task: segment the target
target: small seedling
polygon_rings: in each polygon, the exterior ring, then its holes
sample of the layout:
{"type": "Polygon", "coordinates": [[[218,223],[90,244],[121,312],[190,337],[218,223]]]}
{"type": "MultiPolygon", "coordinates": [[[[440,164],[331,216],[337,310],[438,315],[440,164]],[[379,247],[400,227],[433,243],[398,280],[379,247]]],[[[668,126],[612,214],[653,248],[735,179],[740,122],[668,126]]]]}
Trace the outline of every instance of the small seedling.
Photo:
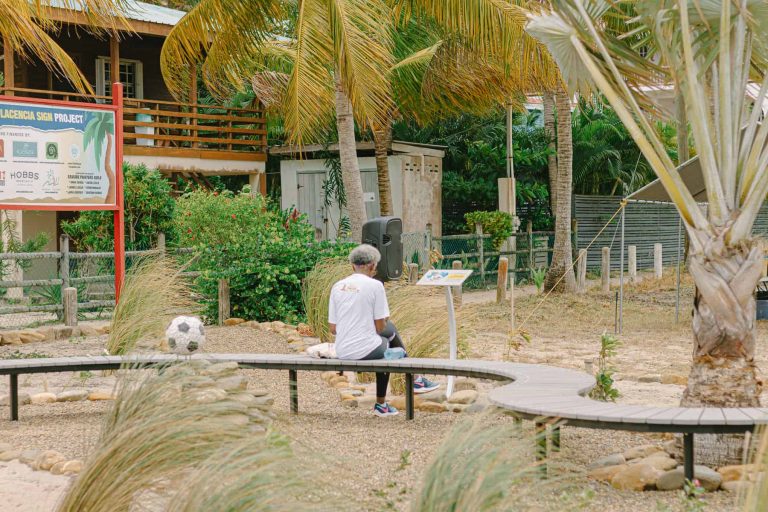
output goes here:
{"type": "Polygon", "coordinates": [[[541,293],[543,286],[546,274],[546,270],[540,266],[539,268],[530,270],[531,274],[531,278],[537,289],[538,293],[541,293]]]}
{"type": "Polygon", "coordinates": [[[701,512],[705,509],[706,503],[702,498],[702,496],[705,492],[698,479],[694,479],[693,481],[687,480],[685,481],[683,490],[681,492],[681,499],[685,512],[701,512]]]}
{"type": "Polygon", "coordinates": [[[92,372],[88,371],[80,371],[78,376],[82,384],[85,384],[89,379],[93,377],[93,376],[92,372]]]}
{"type": "Polygon", "coordinates": [[[396,471],[401,471],[411,464],[410,458],[412,453],[409,449],[405,449],[401,451],[400,457],[400,461],[399,465],[396,469],[396,471]]]}
{"type": "Polygon", "coordinates": [[[590,397],[597,400],[606,401],[615,401],[619,396],[619,391],[613,387],[614,382],[613,378],[614,368],[609,364],[609,360],[617,354],[618,348],[621,344],[618,339],[612,335],[604,333],[601,338],[601,346],[598,359],[598,365],[597,372],[595,376],[596,384],[594,388],[590,391],[590,397]]]}

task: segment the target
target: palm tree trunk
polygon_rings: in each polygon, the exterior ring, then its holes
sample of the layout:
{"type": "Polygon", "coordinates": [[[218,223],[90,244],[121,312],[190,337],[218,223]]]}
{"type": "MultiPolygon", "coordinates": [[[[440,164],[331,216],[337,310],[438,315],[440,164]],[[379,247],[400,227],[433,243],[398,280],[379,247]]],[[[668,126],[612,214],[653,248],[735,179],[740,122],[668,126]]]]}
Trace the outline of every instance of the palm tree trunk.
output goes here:
{"type": "Polygon", "coordinates": [[[568,94],[565,90],[558,90],[555,95],[555,104],[557,112],[557,184],[556,188],[557,204],[555,223],[555,237],[552,263],[546,274],[544,285],[545,290],[551,290],[561,292],[576,292],[576,283],[573,268],[573,262],[571,240],[571,203],[572,181],[572,134],[570,102],[568,94]]]}
{"type": "Polygon", "coordinates": [[[351,228],[350,239],[357,242],[362,240],[362,227],[367,219],[363,195],[362,181],[357,157],[354,127],[354,120],[351,102],[337,77],[336,82],[336,115],[342,178],[346,195],[346,206],[351,228]]]}
{"type": "MultiPolygon", "coordinates": [[[[742,242],[736,247],[725,244],[725,229],[706,246],[705,252],[692,252],[688,260],[688,268],[696,283],[692,327],[694,339],[693,361],[686,388],[681,401],[681,407],[760,407],[761,382],[758,377],[754,361],[756,335],[754,290],[762,274],[763,260],[762,252],[754,241],[742,242]]],[[[717,466],[741,463],[744,450],[744,435],[699,435],[695,446],[697,463],[717,466]]]]}
{"type": "Polygon", "coordinates": [[[391,120],[383,127],[373,128],[374,148],[376,165],[379,196],[380,212],[381,216],[389,216],[393,215],[393,211],[391,193],[391,186],[388,165],[388,155],[392,142],[392,123],[391,120]]]}
{"type": "Polygon", "coordinates": [[[106,153],[104,157],[104,167],[108,182],[108,189],[105,202],[109,204],[114,204],[116,200],[116,182],[115,173],[112,168],[111,159],[113,140],[112,134],[106,133],[107,141],[106,153]]]}
{"type": "Polygon", "coordinates": [[[542,96],[543,119],[545,132],[549,138],[548,148],[552,151],[548,156],[548,172],[550,189],[550,205],[553,216],[557,210],[557,158],[555,152],[555,121],[553,99],[552,93],[545,91],[542,96]]]}

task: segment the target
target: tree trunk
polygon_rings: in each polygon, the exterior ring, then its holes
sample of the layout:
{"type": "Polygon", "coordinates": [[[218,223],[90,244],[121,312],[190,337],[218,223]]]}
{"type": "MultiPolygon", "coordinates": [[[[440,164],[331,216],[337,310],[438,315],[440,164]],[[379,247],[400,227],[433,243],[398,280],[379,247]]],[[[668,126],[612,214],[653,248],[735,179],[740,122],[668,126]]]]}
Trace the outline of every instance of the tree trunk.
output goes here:
{"type": "MultiPolygon", "coordinates": [[[[745,241],[735,247],[726,245],[724,229],[719,236],[708,243],[704,253],[692,253],[688,261],[688,268],[696,284],[693,308],[692,328],[694,337],[693,361],[686,389],[681,400],[681,407],[759,407],[762,384],[757,375],[754,358],[756,336],[754,291],[762,273],[763,260],[762,251],[754,241],[745,241]]],[[[717,466],[741,463],[744,447],[744,435],[699,435],[695,446],[697,463],[717,466]]]]}
{"type": "Polygon", "coordinates": [[[339,80],[336,79],[336,112],[342,180],[345,188],[346,198],[346,207],[350,222],[350,239],[356,242],[360,242],[362,238],[362,226],[367,219],[363,195],[362,181],[357,156],[352,105],[339,80]]]}
{"type": "Polygon", "coordinates": [[[555,104],[557,111],[557,209],[555,213],[555,237],[552,263],[545,277],[544,287],[547,291],[552,290],[560,292],[576,292],[576,282],[573,267],[573,261],[571,241],[571,203],[572,181],[572,133],[570,103],[568,93],[564,90],[558,90],[555,95],[555,104]]]}
{"type": "Polygon", "coordinates": [[[391,193],[391,186],[388,165],[388,154],[391,147],[392,139],[392,123],[390,119],[386,126],[382,127],[374,128],[373,132],[379,196],[380,212],[381,216],[389,216],[393,215],[393,211],[391,193]]]}
{"type": "Polygon", "coordinates": [[[109,204],[114,204],[116,200],[116,182],[115,173],[112,168],[111,159],[113,140],[112,134],[106,133],[107,141],[107,146],[104,161],[104,167],[108,182],[108,189],[105,202],[109,204]]]}
{"type": "Polygon", "coordinates": [[[552,93],[545,91],[542,96],[543,119],[545,132],[550,139],[548,146],[552,153],[548,157],[548,169],[551,213],[554,215],[557,210],[557,157],[555,153],[555,121],[553,99],[552,93]]]}

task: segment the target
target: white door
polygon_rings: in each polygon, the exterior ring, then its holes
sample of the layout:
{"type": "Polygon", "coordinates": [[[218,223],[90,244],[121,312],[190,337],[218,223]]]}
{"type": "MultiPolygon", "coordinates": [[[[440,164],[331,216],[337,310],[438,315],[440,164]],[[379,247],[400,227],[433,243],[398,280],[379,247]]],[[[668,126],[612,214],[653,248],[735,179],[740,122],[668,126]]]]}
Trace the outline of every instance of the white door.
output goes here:
{"type": "Polygon", "coordinates": [[[297,173],[297,195],[298,199],[297,209],[302,213],[307,215],[309,223],[315,227],[316,237],[320,239],[326,239],[330,234],[328,231],[328,220],[324,203],[323,183],[325,178],[325,172],[297,173]]]}

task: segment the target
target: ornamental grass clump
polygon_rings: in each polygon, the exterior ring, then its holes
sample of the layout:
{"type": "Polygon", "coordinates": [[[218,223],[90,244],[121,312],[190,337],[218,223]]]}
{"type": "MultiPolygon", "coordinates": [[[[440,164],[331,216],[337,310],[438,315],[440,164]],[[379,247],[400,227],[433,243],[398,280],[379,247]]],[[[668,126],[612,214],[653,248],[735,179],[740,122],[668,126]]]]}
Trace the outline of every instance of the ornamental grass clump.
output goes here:
{"type": "Polygon", "coordinates": [[[581,497],[573,487],[573,473],[556,461],[547,461],[548,479],[542,479],[543,462],[534,463],[534,451],[538,438],[528,434],[508,423],[489,425],[493,420],[489,415],[483,415],[479,419],[462,421],[453,427],[427,466],[421,487],[415,495],[410,508],[411,512],[500,511],[541,510],[575,510],[581,497]],[[541,505],[548,500],[552,508],[541,505]]]}
{"type": "Polygon", "coordinates": [[[317,337],[325,343],[333,340],[329,330],[328,321],[328,313],[330,293],[334,284],[352,273],[350,263],[344,259],[338,258],[324,260],[317,263],[313,269],[307,273],[302,286],[302,295],[308,324],[317,337]]]}
{"type": "MultiPolygon", "coordinates": [[[[59,508],[59,512],[145,510],[263,510],[251,503],[291,505],[298,480],[292,468],[297,467],[286,439],[265,430],[262,425],[252,423],[247,405],[238,399],[238,395],[210,386],[212,379],[198,374],[196,364],[201,361],[191,361],[154,370],[130,370],[121,373],[116,392],[116,398],[106,416],[99,438],[81,473],[70,488],[59,508]]],[[[273,506],[268,510],[289,510],[273,506]]]]}
{"type": "Polygon", "coordinates": [[[194,307],[189,283],[180,275],[181,270],[170,257],[145,258],[135,263],[127,274],[118,304],[115,308],[107,342],[107,350],[110,355],[123,355],[131,352],[139,341],[146,339],[156,339],[160,338],[172,317],[183,312],[190,312],[194,307]]]}

